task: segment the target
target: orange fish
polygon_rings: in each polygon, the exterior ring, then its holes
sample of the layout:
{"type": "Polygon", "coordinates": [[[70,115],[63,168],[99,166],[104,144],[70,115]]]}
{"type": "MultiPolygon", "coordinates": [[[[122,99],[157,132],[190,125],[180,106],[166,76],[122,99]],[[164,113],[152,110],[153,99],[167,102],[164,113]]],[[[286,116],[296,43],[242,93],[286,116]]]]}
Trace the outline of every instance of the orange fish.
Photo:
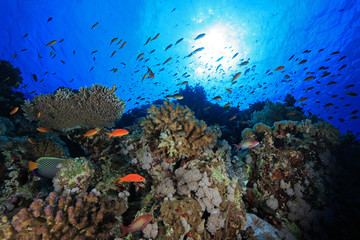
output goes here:
{"type": "Polygon", "coordinates": [[[150,40],[152,41],[158,38],[160,33],[159,33],[152,39],[150,40]]]}
{"type": "Polygon", "coordinates": [[[301,102],[308,100],[308,98],[307,97],[303,97],[301,98],[298,100],[296,101],[301,102]]]}
{"type": "Polygon", "coordinates": [[[163,65],[169,62],[172,58],[171,57],[167,59],[163,64],[163,65]]]}
{"type": "Polygon", "coordinates": [[[45,128],[43,127],[38,127],[37,129],[39,132],[48,133],[50,132],[45,128]]]}
{"type": "Polygon", "coordinates": [[[109,139],[112,137],[118,137],[126,135],[129,133],[126,129],[117,129],[110,133],[106,133],[108,136],[109,134],[109,139]]]}
{"type": "Polygon", "coordinates": [[[306,77],[303,81],[307,81],[311,80],[315,78],[315,76],[308,76],[310,77],[306,77]]]}
{"type": "Polygon", "coordinates": [[[225,89],[230,93],[231,93],[233,92],[229,89],[225,89]]]}
{"type": "Polygon", "coordinates": [[[142,215],[133,222],[128,226],[120,225],[121,228],[123,233],[122,234],[120,237],[120,238],[124,236],[129,232],[135,232],[133,231],[141,230],[141,232],[152,219],[154,217],[151,215],[142,215]]]}
{"type": "Polygon", "coordinates": [[[249,139],[242,141],[239,145],[235,144],[234,144],[237,148],[236,152],[240,149],[250,149],[257,146],[258,144],[259,146],[259,142],[255,140],[251,139],[249,139]]]}
{"type": "Polygon", "coordinates": [[[99,131],[96,129],[92,129],[88,131],[82,136],[86,137],[89,137],[94,135],[99,131]]]}
{"type": "Polygon", "coordinates": [[[38,120],[40,118],[41,114],[41,112],[38,112],[36,116],[37,116],[38,120]]]}
{"type": "Polygon", "coordinates": [[[231,121],[233,120],[236,119],[237,116],[236,115],[232,117],[228,120],[231,121]]]}
{"type": "Polygon", "coordinates": [[[124,182],[144,182],[145,180],[145,178],[137,174],[129,174],[123,177],[122,178],[118,177],[119,181],[118,181],[119,183],[124,182]]]}
{"type": "Polygon", "coordinates": [[[100,22],[96,22],[91,28],[92,29],[98,25],[99,23],[100,22]]]}
{"type": "Polygon", "coordinates": [[[231,103],[228,103],[223,106],[226,107],[227,107],[231,105],[231,103]]]}
{"type": "Polygon", "coordinates": [[[115,38],[111,40],[110,45],[114,42],[118,40],[118,38],[115,38]]]}
{"type": "Polygon", "coordinates": [[[19,107],[15,107],[10,113],[10,115],[13,115],[18,111],[19,107]]]}
{"type": "Polygon", "coordinates": [[[283,70],[285,67],[284,66],[280,66],[276,68],[275,71],[283,70]]]}
{"type": "Polygon", "coordinates": [[[30,143],[35,145],[36,144],[31,138],[27,138],[27,139],[30,143]]]}
{"type": "Polygon", "coordinates": [[[138,55],[136,60],[137,60],[143,56],[145,54],[143,53],[142,53],[138,55]]]}
{"type": "Polygon", "coordinates": [[[150,68],[148,66],[147,69],[148,67],[148,72],[147,73],[149,74],[148,78],[154,78],[154,74],[150,68]]]}
{"type": "Polygon", "coordinates": [[[236,80],[241,74],[241,72],[238,72],[233,78],[231,81],[232,82],[236,80]]]}
{"type": "Polygon", "coordinates": [[[113,93],[116,89],[116,85],[114,84],[113,83],[113,87],[109,92],[109,93],[113,93]]]}
{"type": "Polygon", "coordinates": [[[125,40],[124,42],[121,46],[120,49],[124,47],[127,42],[125,40]]]}
{"type": "Polygon", "coordinates": [[[143,82],[143,80],[147,77],[148,73],[148,71],[143,77],[141,82],[143,82]]]}
{"type": "Polygon", "coordinates": [[[113,57],[116,52],[116,49],[111,55],[110,57],[113,57]]]}
{"type": "Polygon", "coordinates": [[[56,43],[57,41],[58,40],[53,40],[51,41],[44,46],[50,46],[56,43]]]}
{"type": "Polygon", "coordinates": [[[144,46],[148,44],[151,39],[151,37],[149,37],[145,44],[144,45],[144,46]]]}

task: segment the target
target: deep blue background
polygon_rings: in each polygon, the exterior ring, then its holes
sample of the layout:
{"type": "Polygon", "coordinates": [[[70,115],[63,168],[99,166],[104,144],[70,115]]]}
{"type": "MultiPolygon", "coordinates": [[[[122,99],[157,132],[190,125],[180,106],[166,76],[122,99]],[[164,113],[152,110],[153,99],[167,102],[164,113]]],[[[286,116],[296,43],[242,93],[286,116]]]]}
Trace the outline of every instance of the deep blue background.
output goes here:
{"type": "Polygon", "coordinates": [[[360,119],[350,119],[350,113],[360,108],[360,96],[353,97],[344,94],[351,91],[360,94],[359,80],[360,76],[360,1],[310,0],[298,0],[198,1],[157,1],[103,1],[81,0],[74,1],[16,0],[0,0],[0,59],[8,60],[22,71],[23,85],[28,84],[26,88],[18,88],[28,99],[39,93],[51,93],[60,86],[77,88],[98,83],[109,86],[116,84],[119,97],[127,101],[127,109],[133,108],[138,96],[146,97],[141,103],[158,99],[177,92],[185,86],[176,85],[187,80],[191,86],[199,83],[204,87],[210,99],[218,95],[222,96],[221,105],[231,102],[233,107],[239,105],[240,110],[247,108],[249,104],[267,99],[276,101],[283,100],[287,93],[292,93],[296,99],[308,97],[303,108],[326,119],[330,116],[334,117],[330,122],[344,131],[353,129],[355,133],[360,132],[360,119]],[[140,81],[147,70],[147,65],[155,74],[155,78],[140,81]],[[63,39],[64,41],[53,45],[54,51],[50,46],[44,47],[49,41],[63,39]],[[243,73],[232,86],[231,79],[239,70],[243,73]],[[204,50],[186,58],[194,49],[204,46],[204,50]],[[154,37],[159,32],[159,38],[144,45],[148,37],[154,37]],[[121,39],[128,43],[121,49],[117,49],[123,44],[115,45],[121,39]],[[314,80],[303,82],[304,78],[311,75],[316,76],[314,80]],[[205,37],[195,41],[194,38],[201,33],[206,33],[205,37]],[[144,59],[140,61],[135,59],[140,53],[144,53],[144,59]],[[286,66],[283,71],[273,72],[279,66],[286,66]],[[325,71],[332,72],[328,77],[320,77],[325,71]],[[249,60],[249,64],[245,66],[238,65],[245,60],[249,60]],[[332,107],[324,108],[326,103],[334,103],[332,107]],[[185,39],[174,47],[175,42],[181,38],[185,39]],[[162,64],[168,57],[173,57],[168,63],[162,64]],[[37,74],[38,82],[34,81],[32,74],[37,74]],[[117,41],[110,45],[111,39],[118,37],[117,41]],[[325,70],[318,70],[320,66],[330,67],[325,70]],[[53,59],[50,55],[51,51],[57,54],[53,59]],[[232,94],[227,93],[226,88],[231,88],[232,94]],[[350,83],[356,85],[345,90],[350,83]],[[283,81],[286,74],[292,77],[283,81]],[[299,65],[300,61],[305,59],[306,63],[299,65]],[[94,22],[100,23],[92,29],[94,22]],[[338,118],[346,119],[342,124],[338,118]],[[118,72],[109,71],[116,67],[118,72]],[[327,86],[330,81],[338,82],[327,86]],[[315,89],[305,91],[309,86],[315,89]],[[339,54],[329,55],[338,50],[339,54]],[[28,94],[36,89],[36,94],[28,94]],[[165,51],[166,46],[174,45],[165,51]],[[239,54],[232,60],[234,53],[239,54]],[[293,60],[287,60],[294,54],[293,60]],[[312,51],[308,53],[302,53],[306,50],[312,51]],[[348,66],[339,70],[344,64],[348,66]],[[114,57],[110,57],[115,49],[114,57]],[[342,56],[347,58],[339,61],[342,56]],[[95,50],[99,51],[91,54],[95,50]]]}

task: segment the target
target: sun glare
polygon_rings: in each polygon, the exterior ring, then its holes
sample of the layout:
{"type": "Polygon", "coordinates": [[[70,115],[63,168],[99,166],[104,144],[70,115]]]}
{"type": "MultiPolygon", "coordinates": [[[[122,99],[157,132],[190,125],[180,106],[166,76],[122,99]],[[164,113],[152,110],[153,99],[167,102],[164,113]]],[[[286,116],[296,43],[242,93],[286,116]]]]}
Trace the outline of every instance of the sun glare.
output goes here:
{"type": "Polygon", "coordinates": [[[202,66],[215,67],[219,66],[221,63],[221,68],[226,72],[229,66],[233,65],[233,61],[230,61],[232,57],[238,50],[239,45],[238,38],[237,34],[225,25],[215,25],[204,31],[206,34],[206,36],[196,41],[195,49],[197,48],[204,47],[204,49],[201,53],[201,57],[197,58],[197,62],[202,66]]]}

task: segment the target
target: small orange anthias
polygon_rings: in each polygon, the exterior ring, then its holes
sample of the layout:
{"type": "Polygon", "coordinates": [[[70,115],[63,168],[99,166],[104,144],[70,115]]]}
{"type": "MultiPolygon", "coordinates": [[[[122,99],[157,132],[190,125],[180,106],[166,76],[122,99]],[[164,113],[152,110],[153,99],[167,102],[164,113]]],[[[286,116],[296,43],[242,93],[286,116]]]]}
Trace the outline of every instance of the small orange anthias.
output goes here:
{"type": "Polygon", "coordinates": [[[122,234],[120,237],[120,238],[124,236],[129,232],[133,232],[139,230],[141,230],[141,232],[152,219],[154,217],[151,215],[142,215],[134,221],[128,226],[120,225],[121,228],[123,233],[122,234]]]}
{"type": "Polygon", "coordinates": [[[125,176],[121,178],[122,177],[118,177],[119,181],[118,181],[119,183],[124,182],[144,182],[145,180],[145,178],[137,174],[129,174],[125,176]]]}
{"type": "Polygon", "coordinates": [[[98,129],[90,129],[92,130],[88,130],[83,136],[84,137],[89,137],[95,135],[98,131],[98,129]]]}
{"type": "Polygon", "coordinates": [[[237,148],[236,152],[241,149],[250,149],[257,146],[258,144],[259,146],[259,142],[255,140],[251,139],[249,139],[242,141],[239,145],[235,144],[234,144],[237,148]]]}
{"type": "Polygon", "coordinates": [[[117,129],[110,133],[106,133],[108,136],[109,134],[109,139],[112,137],[118,137],[126,135],[129,133],[126,129],[117,129]]]}

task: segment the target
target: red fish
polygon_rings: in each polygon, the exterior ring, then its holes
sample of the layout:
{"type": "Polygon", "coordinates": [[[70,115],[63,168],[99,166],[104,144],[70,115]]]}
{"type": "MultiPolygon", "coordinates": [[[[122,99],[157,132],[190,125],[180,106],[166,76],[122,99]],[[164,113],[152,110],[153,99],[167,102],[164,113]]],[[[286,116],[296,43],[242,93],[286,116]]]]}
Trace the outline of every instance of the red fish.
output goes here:
{"type": "Polygon", "coordinates": [[[141,230],[141,232],[152,219],[154,217],[151,215],[142,215],[133,222],[128,226],[120,225],[121,228],[123,233],[122,234],[120,237],[120,238],[124,236],[129,232],[135,232],[133,231],[141,230]]]}
{"type": "Polygon", "coordinates": [[[122,178],[118,177],[119,181],[118,181],[119,183],[124,182],[141,182],[145,181],[145,178],[137,174],[129,174],[123,177],[122,178]]]}
{"type": "Polygon", "coordinates": [[[239,144],[240,145],[234,144],[237,148],[236,152],[241,149],[250,149],[255,147],[260,143],[257,141],[252,139],[248,139],[243,141],[239,144]]]}
{"type": "Polygon", "coordinates": [[[126,135],[129,133],[126,129],[117,129],[110,133],[106,133],[108,136],[109,134],[109,139],[112,137],[118,137],[126,135]]]}
{"type": "Polygon", "coordinates": [[[154,74],[150,68],[148,66],[147,69],[148,67],[148,73],[147,71],[148,75],[149,73],[148,78],[154,78],[154,74]]]}

